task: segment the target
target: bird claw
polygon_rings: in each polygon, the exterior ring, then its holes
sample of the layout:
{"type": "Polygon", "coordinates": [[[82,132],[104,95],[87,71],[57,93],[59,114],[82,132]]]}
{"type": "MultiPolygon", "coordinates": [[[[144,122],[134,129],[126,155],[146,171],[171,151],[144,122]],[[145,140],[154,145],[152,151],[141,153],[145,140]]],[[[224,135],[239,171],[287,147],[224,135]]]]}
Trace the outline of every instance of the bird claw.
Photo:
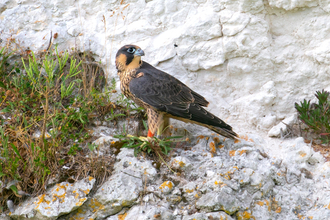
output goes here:
{"type": "Polygon", "coordinates": [[[132,137],[137,138],[143,142],[150,142],[154,139],[151,137],[147,137],[141,136],[137,137],[129,134],[127,134],[127,137],[132,138],[132,137]]]}
{"type": "Polygon", "coordinates": [[[154,138],[151,137],[148,137],[140,136],[139,139],[144,142],[152,142],[150,141],[154,138]]]}

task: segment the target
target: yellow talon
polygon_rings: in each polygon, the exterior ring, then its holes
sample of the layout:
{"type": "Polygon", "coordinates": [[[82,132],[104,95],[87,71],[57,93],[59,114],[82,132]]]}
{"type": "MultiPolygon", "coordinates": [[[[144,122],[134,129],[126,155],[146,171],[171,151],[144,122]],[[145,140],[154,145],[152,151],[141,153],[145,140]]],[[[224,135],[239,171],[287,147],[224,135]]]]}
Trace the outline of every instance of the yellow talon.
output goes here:
{"type": "Polygon", "coordinates": [[[150,137],[149,137],[140,136],[139,139],[144,142],[149,142],[153,139],[150,137]]]}

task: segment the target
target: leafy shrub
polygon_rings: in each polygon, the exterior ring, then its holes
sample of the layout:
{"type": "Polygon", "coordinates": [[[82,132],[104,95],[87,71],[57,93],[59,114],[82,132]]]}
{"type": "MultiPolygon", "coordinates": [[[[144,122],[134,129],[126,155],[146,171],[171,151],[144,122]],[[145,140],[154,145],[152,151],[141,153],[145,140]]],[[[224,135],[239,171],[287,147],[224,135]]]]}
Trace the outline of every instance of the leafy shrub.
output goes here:
{"type": "Polygon", "coordinates": [[[299,119],[307,125],[311,129],[317,134],[320,135],[319,139],[325,144],[329,144],[330,138],[330,99],[329,97],[330,93],[327,91],[321,90],[323,91],[316,91],[315,95],[318,100],[317,103],[311,103],[311,100],[304,99],[300,104],[295,103],[295,107],[299,114],[299,119]]]}
{"type": "MultiPolygon", "coordinates": [[[[34,196],[44,191],[46,185],[55,177],[55,181],[63,181],[72,176],[76,177],[90,175],[97,179],[104,179],[111,171],[111,158],[103,156],[94,160],[88,145],[92,137],[87,128],[93,118],[105,117],[114,108],[121,109],[111,101],[111,92],[116,88],[114,83],[102,92],[102,88],[94,86],[99,81],[95,78],[100,75],[101,68],[96,68],[95,62],[86,62],[85,55],[79,54],[70,55],[66,52],[62,53],[57,50],[36,55],[32,52],[28,55],[16,55],[22,57],[22,61],[17,60],[13,65],[8,62],[11,54],[4,46],[0,51],[0,199],[0,212],[3,211],[7,200],[13,200],[15,204],[22,196],[17,193],[22,192],[34,196]],[[64,165],[70,169],[63,169],[64,165]],[[91,155],[86,159],[87,154],[91,155]]],[[[111,115],[112,119],[117,118],[111,115]]]]}

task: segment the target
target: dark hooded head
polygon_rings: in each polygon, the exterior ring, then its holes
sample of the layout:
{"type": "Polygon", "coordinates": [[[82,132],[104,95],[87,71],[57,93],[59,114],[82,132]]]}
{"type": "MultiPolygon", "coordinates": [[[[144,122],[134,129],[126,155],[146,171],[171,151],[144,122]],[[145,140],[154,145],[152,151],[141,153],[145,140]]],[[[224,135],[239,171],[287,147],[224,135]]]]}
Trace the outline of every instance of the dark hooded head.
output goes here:
{"type": "Polygon", "coordinates": [[[121,48],[118,51],[116,55],[116,67],[118,71],[125,71],[139,68],[142,64],[141,56],[144,56],[144,52],[140,47],[133,45],[126,45],[121,48]]]}

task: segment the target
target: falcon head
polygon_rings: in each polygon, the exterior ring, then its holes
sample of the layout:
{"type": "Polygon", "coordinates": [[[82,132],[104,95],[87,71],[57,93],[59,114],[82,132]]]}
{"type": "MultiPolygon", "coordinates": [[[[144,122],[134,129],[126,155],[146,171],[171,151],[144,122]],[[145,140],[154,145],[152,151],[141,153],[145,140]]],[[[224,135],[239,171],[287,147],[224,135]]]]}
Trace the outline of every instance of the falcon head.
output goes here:
{"type": "Polygon", "coordinates": [[[118,51],[116,55],[116,67],[118,71],[125,71],[139,68],[142,64],[141,56],[144,56],[144,52],[140,47],[133,45],[126,45],[121,48],[118,51]]]}

